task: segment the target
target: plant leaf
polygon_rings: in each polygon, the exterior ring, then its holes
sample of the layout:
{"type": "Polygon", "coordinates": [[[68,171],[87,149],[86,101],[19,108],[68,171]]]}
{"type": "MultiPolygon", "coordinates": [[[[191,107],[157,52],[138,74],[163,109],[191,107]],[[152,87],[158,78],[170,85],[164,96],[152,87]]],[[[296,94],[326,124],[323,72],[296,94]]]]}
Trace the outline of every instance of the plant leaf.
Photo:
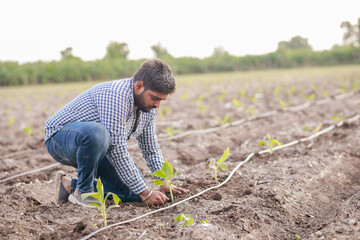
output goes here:
{"type": "Polygon", "coordinates": [[[91,203],[87,205],[95,206],[99,208],[101,211],[101,208],[98,203],[91,203]]]}
{"type": "Polygon", "coordinates": [[[155,185],[165,185],[166,183],[158,179],[153,182],[155,185]]]}
{"type": "Polygon", "coordinates": [[[166,177],[165,172],[161,169],[152,174],[154,176],[166,179],[166,177]]]}
{"type": "Polygon", "coordinates": [[[260,141],[262,142],[259,142],[258,146],[262,146],[266,144],[265,141],[260,141]]]}
{"type": "Polygon", "coordinates": [[[117,206],[119,202],[122,202],[120,198],[114,193],[112,193],[114,203],[115,203],[117,206]]]}
{"type": "Polygon", "coordinates": [[[227,168],[227,167],[226,163],[222,162],[224,163],[219,164],[220,169],[222,170],[226,170],[227,168]]]}
{"type": "Polygon", "coordinates": [[[194,222],[194,218],[190,218],[187,222],[187,223],[189,226],[194,224],[195,220],[194,222]]]}
{"type": "Polygon", "coordinates": [[[173,174],[173,168],[171,164],[167,161],[165,161],[162,167],[162,169],[164,172],[166,176],[166,179],[171,179],[171,177],[173,174]]]}
{"type": "Polygon", "coordinates": [[[88,193],[85,193],[81,194],[81,196],[82,200],[83,200],[88,197],[91,196],[97,199],[100,199],[100,193],[98,192],[92,192],[88,193]]]}
{"type": "Polygon", "coordinates": [[[181,169],[178,170],[173,174],[171,178],[175,178],[173,177],[177,176],[181,169]]]}
{"type": "Polygon", "coordinates": [[[217,164],[219,164],[225,161],[227,158],[229,154],[229,146],[224,152],[222,156],[217,162],[217,164]]]}

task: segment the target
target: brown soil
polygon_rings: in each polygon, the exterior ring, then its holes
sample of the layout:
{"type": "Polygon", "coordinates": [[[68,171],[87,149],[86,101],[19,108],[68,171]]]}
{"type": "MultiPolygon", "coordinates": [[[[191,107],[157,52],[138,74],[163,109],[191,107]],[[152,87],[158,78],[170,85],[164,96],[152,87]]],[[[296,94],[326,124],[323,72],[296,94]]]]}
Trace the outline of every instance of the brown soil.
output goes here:
{"type": "MultiPolygon", "coordinates": [[[[335,129],[313,140],[277,151],[272,154],[256,155],[236,172],[228,183],[177,206],[148,216],[135,221],[108,229],[95,235],[93,239],[298,239],[360,239],[360,131],[360,120],[335,129]],[[185,227],[173,219],[182,213],[190,214],[195,220],[195,225],[185,227]],[[200,223],[207,218],[208,224],[200,223]]],[[[346,116],[353,116],[359,112],[360,93],[339,101],[334,99],[322,105],[313,105],[306,109],[294,112],[278,112],[273,116],[246,122],[242,124],[205,134],[196,134],[169,141],[166,131],[166,122],[172,121],[177,129],[184,131],[209,128],[218,125],[213,119],[217,116],[222,118],[228,112],[233,121],[249,116],[249,112],[237,109],[231,103],[232,98],[239,97],[237,83],[221,81],[218,87],[213,83],[210,90],[205,90],[202,84],[195,83],[190,87],[185,84],[179,87],[175,96],[171,96],[165,106],[171,109],[158,126],[158,133],[163,154],[175,167],[182,169],[178,176],[179,184],[190,190],[189,196],[176,196],[175,203],[217,184],[213,179],[212,172],[206,169],[206,161],[211,158],[218,158],[228,146],[231,154],[227,162],[228,170],[219,172],[220,183],[225,180],[231,170],[249,154],[266,148],[257,145],[268,133],[283,143],[311,135],[309,131],[303,130],[304,126],[316,127],[321,122],[324,128],[336,122],[331,118],[341,112],[346,116]],[[210,106],[203,116],[196,105],[190,101],[205,92],[204,102],[210,106]],[[223,100],[216,98],[222,88],[228,92],[223,100]],[[191,92],[190,99],[183,101],[179,98],[186,92],[191,92]]],[[[55,172],[61,169],[69,176],[77,176],[74,168],[59,166],[54,168],[12,179],[0,184],[0,239],[79,239],[102,227],[102,218],[96,209],[87,209],[67,203],[60,206],[53,202],[55,172]]],[[[46,119],[62,105],[84,89],[75,87],[63,94],[54,87],[39,87],[36,91],[26,94],[23,89],[8,89],[5,100],[1,102],[0,114],[3,119],[0,123],[0,179],[55,163],[45,150],[41,130],[46,119]],[[34,129],[30,138],[23,131],[24,125],[30,125],[34,129]],[[7,122],[11,116],[15,116],[15,122],[11,127],[7,122]],[[26,112],[26,104],[33,106],[31,110],[26,112]],[[11,95],[18,100],[14,104],[11,95]]],[[[340,94],[339,83],[331,78],[322,79],[316,75],[301,79],[290,79],[284,84],[284,90],[294,86],[298,89],[291,95],[282,90],[282,98],[292,106],[304,103],[303,93],[316,93],[316,100],[322,99],[320,92],[325,89],[331,95],[340,94]],[[313,90],[312,82],[318,85],[320,90],[313,90]]],[[[280,107],[273,99],[274,89],[281,83],[274,81],[266,82],[256,79],[245,85],[247,95],[242,101],[244,108],[255,106],[257,115],[280,107]],[[247,97],[260,92],[257,103],[247,97]],[[259,84],[259,80],[263,87],[263,92],[258,91],[259,84]]],[[[120,222],[149,212],[144,203],[121,203],[119,207],[109,211],[108,224],[120,222]]],[[[150,183],[151,175],[136,147],[129,151],[150,183]]]]}

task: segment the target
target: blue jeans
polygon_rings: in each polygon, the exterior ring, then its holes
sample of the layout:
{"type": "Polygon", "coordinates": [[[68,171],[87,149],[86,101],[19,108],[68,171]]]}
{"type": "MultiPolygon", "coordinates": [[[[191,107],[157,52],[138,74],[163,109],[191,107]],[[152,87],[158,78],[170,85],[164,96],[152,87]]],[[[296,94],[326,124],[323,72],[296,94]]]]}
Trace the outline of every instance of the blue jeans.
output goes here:
{"type": "Polygon", "coordinates": [[[107,155],[111,143],[111,139],[108,131],[103,124],[93,122],[73,122],[66,125],[49,139],[46,143],[47,149],[51,156],[59,163],[77,168],[78,174],[78,178],[73,178],[71,182],[71,194],[77,189],[83,193],[90,192],[94,190],[97,191],[96,187],[97,179],[100,177],[104,187],[105,197],[108,192],[116,193],[123,202],[137,201],[141,201],[140,196],[131,191],[120,179],[116,171],[112,162],[107,155]]]}

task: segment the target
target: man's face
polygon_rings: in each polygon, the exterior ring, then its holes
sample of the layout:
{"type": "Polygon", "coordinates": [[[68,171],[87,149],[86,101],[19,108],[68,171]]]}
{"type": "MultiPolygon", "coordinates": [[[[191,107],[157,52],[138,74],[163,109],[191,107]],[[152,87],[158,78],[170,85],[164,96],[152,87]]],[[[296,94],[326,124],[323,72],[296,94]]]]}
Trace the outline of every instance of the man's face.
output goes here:
{"type": "Polygon", "coordinates": [[[136,107],[140,110],[144,112],[149,112],[151,109],[160,107],[160,102],[167,99],[168,94],[165,94],[157,92],[147,89],[146,91],[142,82],[136,82],[134,88],[134,98],[136,107]]]}

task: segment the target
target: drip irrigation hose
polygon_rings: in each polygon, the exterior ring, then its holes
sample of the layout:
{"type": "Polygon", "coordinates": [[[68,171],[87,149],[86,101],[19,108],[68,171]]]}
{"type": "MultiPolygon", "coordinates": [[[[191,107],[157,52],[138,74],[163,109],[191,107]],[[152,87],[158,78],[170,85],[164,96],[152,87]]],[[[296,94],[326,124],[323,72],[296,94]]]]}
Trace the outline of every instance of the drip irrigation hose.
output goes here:
{"type": "MultiPolygon", "coordinates": [[[[201,195],[209,191],[222,186],[228,182],[236,171],[244,164],[250,160],[256,153],[250,153],[245,160],[242,161],[233,169],[225,180],[219,184],[206,189],[194,195],[173,204],[169,206],[152,211],[147,213],[128,220],[112,224],[101,228],[80,239],[85,240],[90,238],[96,234],[107,229],[123,224],[132,222],[144,217],[154,214],[158,212],[166,210],[183,203],[201,195]]],[[[327,128],[320,131],[306,138],[302,138],[280,146],[274,147],[273,150],[274,151],[294,145],[303,142],[309,141],[338,127],[343,126],[344,122],[339,122],[336,124],[332,125],[327,128]]],[[[360,118],[360,113],[351,118],[345,121],[350,123],[355,121],[360,118]]],[[[269,153],[271,149],[269,149],[258,152],[257,154],[261,155],[262,154],[269,153]]]]}
{"type": "MultiPolygon", "coordinates": [[[[235,121],[216,127],[206,129],[198,130],[193,130],[181,133],[176,135],[171,138],[176,139],[194,134],[203,134],[213,132],[232,126],[237,126],[249,121],[255,120],[272,116],[276,115],[278,112],[278,110],[274,110],[258,115],[245,118],[235,121]]],[[[331,99],[340,100],[348,98],[354,95],[359,91],[353,91],[341,94],[314,102],[313,105],[321,105],[327,103],[331,101],[331,99]]],[[[44,170],[52,168],[57,166],[55,163],[46,167],[39,169],[33,170],[16,175],[15,176],[0,180],[0,184],[6,181],[17,177],[44,170]]],[[[40,148],[38,149],[26,150],[21,152],[11,153],[0,158],[0,160],[10,157],[24,154],[35,151],[45,150],[47,148],[40,148]]],[[[289,111],[293,112],[302,110],[310,106],[312,106],[307,102],[304,104],[287,108],[283,111],[289,111]]],[[[158,142],[168,141],[168,136],[163,138],[158,138],[158,142]]],[[[137,147],[137,144],[128,145],[128,149],[133,149],[137,147]]],[[[278,148],[273,148],[276,149],[278,148]]]]}

